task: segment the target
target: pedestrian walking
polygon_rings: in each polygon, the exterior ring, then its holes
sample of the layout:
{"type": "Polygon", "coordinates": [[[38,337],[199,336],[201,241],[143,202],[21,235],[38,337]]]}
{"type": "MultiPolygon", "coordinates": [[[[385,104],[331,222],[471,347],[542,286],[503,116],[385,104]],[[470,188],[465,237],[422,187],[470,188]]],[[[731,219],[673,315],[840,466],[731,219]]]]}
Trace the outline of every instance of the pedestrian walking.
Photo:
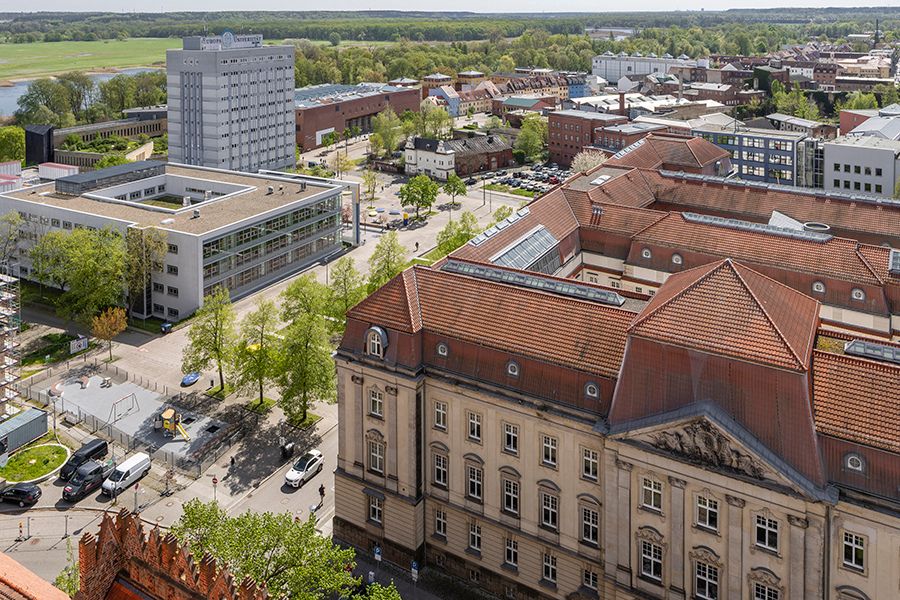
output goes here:
{"type": "Polygon", "coordinates": [[[419,250],[419,242],[415,242],[415,250],[413,251],[418,252],[419,250]]]}

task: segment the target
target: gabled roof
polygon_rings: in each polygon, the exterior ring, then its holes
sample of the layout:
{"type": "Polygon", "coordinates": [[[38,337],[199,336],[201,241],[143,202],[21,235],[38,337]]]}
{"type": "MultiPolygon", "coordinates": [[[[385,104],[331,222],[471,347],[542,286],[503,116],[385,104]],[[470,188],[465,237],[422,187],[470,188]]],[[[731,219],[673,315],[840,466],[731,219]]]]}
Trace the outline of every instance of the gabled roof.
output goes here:
{"type": "Polygon", "coordinates": [[[606,163],[611,166],[625,166],[639,168],[661,168],[675,170],[691,169],[698,170],[730,156],[727,151],[701,138],[687,138],[675,136],[651,134],[640,141],[621,151],[606,163]]]}
{"type": "Polygon", "coordinates": [[[354,317],[407,333],[414,333],[422,329],[421,308],[419,302],[416,280],[416,270],[408,269],[398,276],[390,280],[376,292],[372,294],[351,309],[354,317]]]}
{"type": "Polygon", "coordinates": [[[696,268],[671,276],[630,327],[630,333],[671,344],[798,371],[808,370],[818,321],[818,302],[744,266],[728,259],[696,268]]]}

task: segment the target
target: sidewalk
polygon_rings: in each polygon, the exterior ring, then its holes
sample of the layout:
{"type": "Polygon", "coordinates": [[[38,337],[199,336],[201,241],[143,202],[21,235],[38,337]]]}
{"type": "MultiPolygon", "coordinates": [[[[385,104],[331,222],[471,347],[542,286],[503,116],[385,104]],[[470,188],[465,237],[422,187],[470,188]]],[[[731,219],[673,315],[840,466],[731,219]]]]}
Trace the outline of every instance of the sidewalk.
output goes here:
{"type": "Polygon", "coordinates": [[[423,589],[412,582],[409,570],[401,571],[394,565],[383,562],[379,565],[367,555],[357,552],[356,559],[357,566],[353,573],[357,576],[361,576],[364,582],[368,582],[368,572],[374,572],[376,582],[386,586],[393,582],[403,599],[428,600],[441,600],[441,598],[423,589]]]}

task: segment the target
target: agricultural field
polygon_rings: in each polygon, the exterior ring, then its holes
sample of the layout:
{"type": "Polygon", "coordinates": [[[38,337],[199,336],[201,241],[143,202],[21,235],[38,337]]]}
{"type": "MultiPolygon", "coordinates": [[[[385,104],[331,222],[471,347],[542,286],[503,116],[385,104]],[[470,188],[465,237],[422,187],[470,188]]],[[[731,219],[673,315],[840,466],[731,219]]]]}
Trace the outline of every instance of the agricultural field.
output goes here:
{"type": "Polygon", "coordinates": [[[174,38],[131,38],[121,41],[113,40],[58,42],[43,42],[14,44],[10,43],[0,44],[0,82],[22,78],[32,78],[79,70],[83,71],[102,70],[117,68],[165,65],[165,49],[180,48],[182,40],[174,38]]]}

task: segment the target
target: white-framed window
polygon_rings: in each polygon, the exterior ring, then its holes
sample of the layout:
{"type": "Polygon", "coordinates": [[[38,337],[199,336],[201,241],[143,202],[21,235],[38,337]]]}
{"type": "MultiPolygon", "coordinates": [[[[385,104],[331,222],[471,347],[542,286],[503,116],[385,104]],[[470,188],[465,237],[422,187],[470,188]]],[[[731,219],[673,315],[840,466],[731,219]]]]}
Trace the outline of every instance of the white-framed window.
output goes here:
{"type": "Polygon", "coordinates": [[[477,522],[471,521],[469,524],[469,548],[480,552],[481,548],[482,537],[481,526],[477,522]]]}
{"type": "Polygon", "coordinates": [[[435,518],[435,533],[444,537],[446,537],[447,525],[447,518],[446,513],[443,509],[439,508],[434,512],[435,518]]]}
{"type": "Polygon", "coordinates": [[[483,470],[479,467],[472,465],[467,465],[467,495],[471,498],[478,500],[482,500],[483,486],[483,470]]]}
{"type": "Polygon", "coordinates": [[[661,582],[662,580],[662,567],[663,551],[661,546],[646,540],[641,540],[641,575],[648,578],[661,582]]]}
{"type": "Polygon", "coordinates": [[[597,590],[598,586],[599,580],[597,572],[590,568],[583,568],[583,578],[582,583],[585,587],[593,590],[597,590]]]}
{"type": "Polygon", "coordinates": [[[439,356],[444,357],[448,356],[449,350],[447,343],[441,342],[436,345],[436,351],[439,356]]]}
{"type": "Polygon", "coordinates": [[[434,427],[439,429],[446,430],[447,428],[447,411],[448,407],[446,402],[436,401],[434,404],[434,427]]]}
{"type": "Polygon", "coordinates": [[[652,258],[652,251],[648,248],[643,248],[641,251],[641,255],[644,259],[648,259],[652,258]]]}
{"type": "Polygon", "coordinates": [[[557,577],[557,557],[547,552],[543,552],[543,569],[542,571],[543,579],[552,583],[556,583],[557,577]]]}
{"type": "Polygon", "coordinates": [[[375,331],[370,331],[368,335],[367,351],[369,355],[376,356],[383,359],[383,354],[384,348],[382,342],[382,338],[379,332],[375,331]]]}
{"type": "Polygon", "coordinates": [[[469,411],[467,412],[468,428],[468,437],[470,440],[480,442],[482,438],[482,416],[477,413],[469,411]]]}
{"type": "Polygon", "coordinates": [[[755,581],[753,592],[753,600],[780,600],[780,593],[778,589],[772,587],[755,581]]]}
{"type": "Polygon", "coordinates": [[[587,506],[581,506],[582,535],[582,540],[590,543],[599,544],[599,512],[594,508],[587,506]]]}
{"type": "Polygon", "coordinates": [[[448,459],[447,455],[435,453],[433,456],[434,472],[434,484],[446,487],[448,484],[448,459]]]}
{"type": "Polygon", "coordinates": [[[551,436],[543,435],[541,436],[542,442],[542,454],[541,461],[545,466],[556,467],[558,456],[558,440],[551,436]]]}
{"type": "Polygon", "coordinates": [[[369,396],[369,411],[370,415],[378,417],[383,417],[383,413],[384,397],[383,392],[375,388],[371,388],[369,396]]]}
{"type": "Polygon", "coordinates": [[[866,297],[864,290],[860,288],[853,288],[851,292],[851,298],[856,301],[865,301],[866,297]]]}
{"type": "Polygon", "coordinates": [[[368,516],[370,521],[380,524],[383,522],[383,502],[380,498],[373,496],[368,496],[368,516]]]}
{"type": "Polygon", "coordinates": [[[850,453],[845,456],[844,461],[844,465],[846,469],[857,472],[864,472],[865,468],[865,463],[862,457],[855,453],[850,453]]]}
{"type": "Polygon", "coordinates": [[[374,440],[370,440],[368,444],[369,448],[369,468],[373,471],[382,474],[384,473],[384,443],[374,440]]]}
{"type": "Polygon", "coordinates": [[[505,543],[505,554],[504,559],[506,564],[514,567],[518,567],[518,544],[517,540],[510,538],[506,538],[505,543]]]}
{"type": "Polygon", "coordinates": [[[590,480],[597,481],[599,474],[599,453],[595,450],[587,448],[582,448],[582,477],[590,480]]]}
{"type": "Polygon", "coordinates": [[[642,478],[642,506],[653,510],[662,511],[662,483],[647,477],[642,478]]]}
{"type": "Polygon", "coordinates": [[[718,532],[719,510],[719,504],[717,500],[704,496],[697,496],[697,522],[698,526],[718,532]]]}
{"type": "Polygon", "coordinates": [[[519,429],[517,425],[504,423],[504,445],[503,450],[513,454],[518,454],[518,447],[519,429]]]}
{"type": "Polygon", "coordinates": [[[518,377],[520,372],[520,368],[517,362],[513,361],[509,361],[507,364],[507,374],[514,377],[518,377]]]}
{"type": "Polygon", "coordinates": [[[585,396],[592,398],[599,398],[599,388],[597,384],[593,382],[588,382],[585,386],[585,396]]]}
{"type": "Polygon", "coordinates": [[[503,509],[508,512],[515,514],[518,514],[519,510],[519,483],[511,479],[503,479],[503,509]]]}
{"type": "Polygon", "coordinates": [[[547,492],[540,492],[541,502],[541,524],[546,527],[553,529],[557,529],[558,525],[558,507],[559,502],[558,498],[555,494],[547,492]]]}
{"type": "Polygon", "coordinates": [[[763,548],[774,551],[778,551],[778,542],[779,526],[778,521],[769,518],[764,515],[757,515],[755,519],[756,525],[756,545],[763,548]]]}
{"type": "Polygon", "coordinates": [[[678,265],[684,264],[683,263],[683,259],[681,255],[676,253],[672,255],[671,260],[673,264],[678,265]]]}
{"type": "Polygon", "coordinates": [[[862,536],[849,532],[843,532],[843,565],[852,569],[861,570],[865,570],[865,540],[862,536]]]}
{"type": "Polygon", "coordinates": [[[718,585],[719,577],[718,568],[707,563],[698,561],[696,564],[695,581],[695,596],[700,599],[707,600],[718,600],[718,585]]]}
{"type": "Polygon", "coordinates": [[[826,290],[824,282],[819,281],[815,281],[812,286],[812,292],[820,294],[824,294],[826,290]]]}

